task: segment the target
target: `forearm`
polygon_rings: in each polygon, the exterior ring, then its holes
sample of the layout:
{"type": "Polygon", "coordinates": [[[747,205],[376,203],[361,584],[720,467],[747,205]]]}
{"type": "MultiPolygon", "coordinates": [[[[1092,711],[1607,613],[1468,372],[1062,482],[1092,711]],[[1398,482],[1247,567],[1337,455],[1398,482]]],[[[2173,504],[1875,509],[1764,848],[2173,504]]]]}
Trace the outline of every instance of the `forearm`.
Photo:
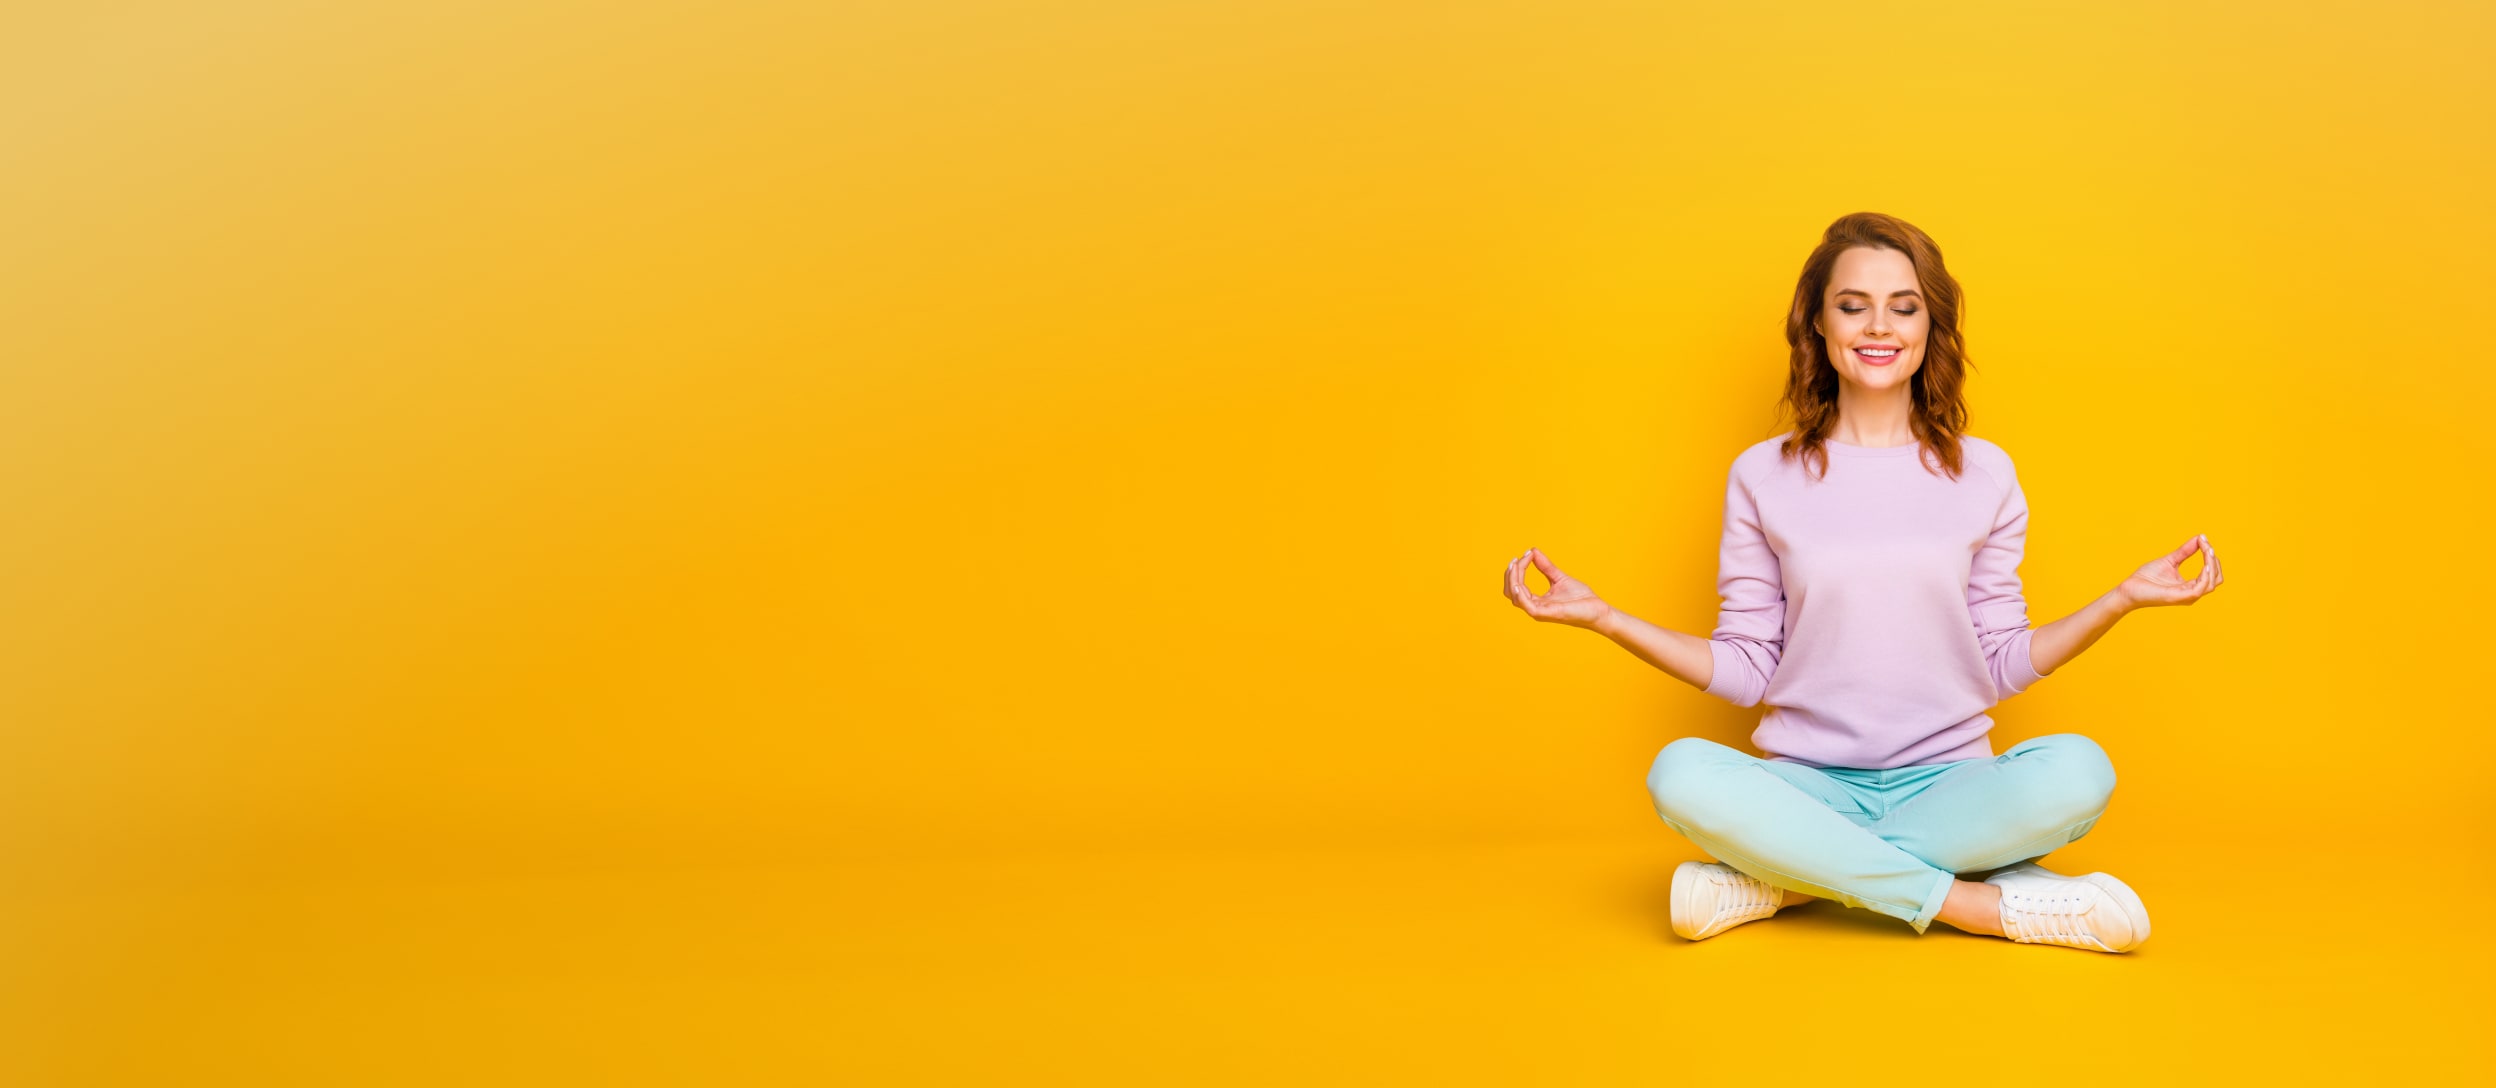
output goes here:
{"type": "Polygon", "coordinates": [[[2029,648],[2033,667],[2039,675],[2049,675],[2093,644],[2134,607],[2112,590],[2070,614],[2031,631],[2029,648]]]}
{"type": "Polygon", "coordinates": [[[1711,686],[1714,665],[1709,639],[1661,627],[1615,608],[1589,628],[1617,643],[1642,660],[1673,677],[1702,690],[1711,686]]]}

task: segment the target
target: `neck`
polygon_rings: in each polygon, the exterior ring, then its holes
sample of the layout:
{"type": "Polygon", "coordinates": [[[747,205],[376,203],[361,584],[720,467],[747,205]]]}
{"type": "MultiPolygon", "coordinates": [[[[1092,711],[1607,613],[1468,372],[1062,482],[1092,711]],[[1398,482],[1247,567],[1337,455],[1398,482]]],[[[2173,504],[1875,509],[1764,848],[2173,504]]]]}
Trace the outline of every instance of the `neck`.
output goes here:
{"type": "Polygon", "coordinates": [[[1830,435],[1834,439],[1845,444],[1868,447],[1892,447],[1911,444],[1916,441],[1910,422],[1913,404],[1910,384],[1902,383],[1880,390],[1867,389],[1849,382],[1841,384],[1838,399],[1839,417],[1830,435]]]}

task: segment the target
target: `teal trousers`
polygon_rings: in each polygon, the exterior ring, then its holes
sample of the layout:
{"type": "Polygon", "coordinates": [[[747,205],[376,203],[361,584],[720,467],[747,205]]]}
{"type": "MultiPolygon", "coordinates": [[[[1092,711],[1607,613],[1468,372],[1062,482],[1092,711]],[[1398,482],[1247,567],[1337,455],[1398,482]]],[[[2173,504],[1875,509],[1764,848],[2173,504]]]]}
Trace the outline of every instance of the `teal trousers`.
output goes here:
{"type": "Polygon", "coordinates": [[[1888,769],[1817,768],[1756,757],[1715,742],[1691,736],[1665,745],[1649,770],[1648,787],[1661,820],[1718,861],[1784,888],[1901,918],[1922,934],[1938,913],[1955,878],[2032,860],[2084,835],[2104,812],[2116,780],[2110,760],[2096,743],[2078,734],[2055,734],[2021,742],[1998,756],[1888,769]]]}

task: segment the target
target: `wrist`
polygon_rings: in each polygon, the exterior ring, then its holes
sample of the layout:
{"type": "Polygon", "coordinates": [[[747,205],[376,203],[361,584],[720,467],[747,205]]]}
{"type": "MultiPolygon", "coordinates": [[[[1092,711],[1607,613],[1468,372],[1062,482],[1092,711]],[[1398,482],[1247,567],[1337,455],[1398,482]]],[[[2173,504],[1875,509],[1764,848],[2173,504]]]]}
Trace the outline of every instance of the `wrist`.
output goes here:
{"type": "Polygon", "coordinates": [[[2133,600],[2119,586],[2103,595],[2101,599],[2107,603],[2118,617],[2125,615],[2141,607],[2140,603],[2133,600]]]}
{"type": "Polygon", "coordinates": [[[1601,613],[1592,621],[1585,625],[1586,629],[1610,638],[1617,640],[1621,622],[1626,615],[1607,605],[1601,613]]]}

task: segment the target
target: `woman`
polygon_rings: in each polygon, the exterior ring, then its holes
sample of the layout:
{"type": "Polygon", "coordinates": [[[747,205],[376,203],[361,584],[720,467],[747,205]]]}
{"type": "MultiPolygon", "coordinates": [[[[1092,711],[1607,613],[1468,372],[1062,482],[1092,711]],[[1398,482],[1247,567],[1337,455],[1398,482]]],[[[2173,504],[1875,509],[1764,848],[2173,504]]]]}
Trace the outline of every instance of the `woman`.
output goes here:
{"type": "Polygon", "coordinates": [[[2130,951],[2149,935],[2148,915],[2133,890],[2104,872],[2074,877],[2039,868],[2033,860],[2086,833],[2104,811],[2116,777],[2103,750],[2080,734],[2042,736],[1994,753],[1986,709],[2055,672],[2136,608],[2191,604],[2224,582],[2214,548],[2199,534],[2069,616],[2030,630],[2019,577],[2028,510],[2009,455],[1989,441],[1966,434],[1960,288],[1928,235],[1896,217],[1862,212],[1836,220],[1805,264],[1786,324],[1792,359],[1784,396],[1795,429],[1739,453],[1728,475],[1718,583],[1722,606],[1712,638],[1671,631],[1617,610],[1534,548],[1507,565],[1506,597],[1534,619],[1595,630],[1672,676],[1739,706],[1769,705],[1751,739],[1765,759],[1696,737],[1666,744],[1647,779],[1659,816],[1721,863],[1686,862],[1675,871],[1672,928],[1695,941],[1819,896],[1906,920],[1920,934],[1936,919],[1967,932],[2110,952],[2130,951]],[[1552,583],[1535,595],[1523,580],[1528,561],[1552,583]],[[2198,550],[2205,563],[2190,580],[2179,569],[2198,550]]]}

